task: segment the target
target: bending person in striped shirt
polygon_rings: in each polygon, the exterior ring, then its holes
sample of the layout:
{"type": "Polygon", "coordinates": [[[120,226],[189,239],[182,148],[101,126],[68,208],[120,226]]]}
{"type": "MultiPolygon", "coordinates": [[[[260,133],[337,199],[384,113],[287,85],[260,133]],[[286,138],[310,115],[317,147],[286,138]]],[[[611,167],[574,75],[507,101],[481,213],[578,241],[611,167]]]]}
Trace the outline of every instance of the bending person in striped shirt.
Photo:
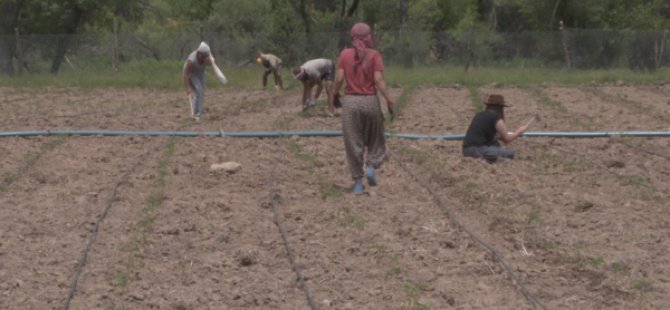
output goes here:
{"type": "Polygon", "coordinates": [[[323,81],[326,80],[326,90],[329,116],[333,116],[335,112],[333,104],[332,88],[335,75],[335,67],[333,62],[328,59],[321,58],[308,61],[293,70],[293,77],[303,83],[303,93],[302,100],[303,110],[314,106],[322,91],[323,87],[323,81]],[[312,90],[315,85],[317,86],[316,92],[312,95],[312,90]]]}

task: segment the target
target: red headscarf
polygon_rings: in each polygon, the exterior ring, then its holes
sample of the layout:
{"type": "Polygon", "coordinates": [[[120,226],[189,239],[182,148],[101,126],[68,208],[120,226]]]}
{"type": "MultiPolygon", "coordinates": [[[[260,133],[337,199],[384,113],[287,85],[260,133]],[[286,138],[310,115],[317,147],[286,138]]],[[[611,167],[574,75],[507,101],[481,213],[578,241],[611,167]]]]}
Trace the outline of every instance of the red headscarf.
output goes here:
{"type": "Polygon", "coordinates": [[[369,26],[365,23],[359,22],[354,25],[351,30],[351,36],[352,44],[356,51],[356,58],[358,62],[363,60],[367,50],[367,48],[371,48],[373,43],[372,39],[371,30],[369,26]]]}

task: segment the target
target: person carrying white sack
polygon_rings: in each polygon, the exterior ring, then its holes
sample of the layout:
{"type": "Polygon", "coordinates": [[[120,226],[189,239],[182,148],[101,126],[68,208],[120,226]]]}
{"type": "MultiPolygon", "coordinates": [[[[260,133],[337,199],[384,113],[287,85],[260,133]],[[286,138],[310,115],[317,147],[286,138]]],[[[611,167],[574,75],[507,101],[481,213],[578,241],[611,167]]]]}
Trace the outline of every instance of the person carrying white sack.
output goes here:
{"type": "Polygon", "coordinates": [[[183,77],[184,87],[189,99],[191,107],[191,117],[198,121],[202,115],[204,102],[205,82],[204,72],[207,65],[211,65],[214,69],[217,76],[223,84],[227,84],[227,80],[216,65],[214,58],[211,54],[210,46],[205,42],[201,42],[198,48],[188,56],[183,67],[183,77]]]}

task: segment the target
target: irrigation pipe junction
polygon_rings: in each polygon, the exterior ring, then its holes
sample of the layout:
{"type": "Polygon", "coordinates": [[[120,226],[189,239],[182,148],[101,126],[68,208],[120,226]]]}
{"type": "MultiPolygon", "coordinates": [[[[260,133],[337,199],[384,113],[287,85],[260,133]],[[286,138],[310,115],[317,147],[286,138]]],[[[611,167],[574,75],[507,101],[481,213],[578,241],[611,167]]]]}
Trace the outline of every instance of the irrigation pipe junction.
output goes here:
{"type": "MultiPolygon", "coordinates": [[[[240,132],[210,131],[199,132],[193,131],[134,131],[112,130],[38,130],[34,131],[26,131],[0,132],[0,137],[58,136],[163,136],[186,137],[231,137],[254,138],[270,138],[295,136],[304,137],[317,137],[322,136],[329,137],[342,136],[342,131],[260,131],[240,132]]],[[[572,138],[596,138],[619,137],[670,137],[670,131],[594,131],[590,132],[525,132],[522,137],[549,137],[572,138]]],[[[386,133],[386,138],[424,139],[462,140],[465,134],[451,134],[439,135],[417,134],[395,133],[386,133]]]]}
{"type": "MultiPolygon", "coordinates": [[[[63,136],[159,136],[182,137],[231,137],[254,138],[272,138],[298,136],[303,137],[333,137],[342,135],[342,131],[274,131],[240,132],[208,131],[203,132],[189,131],[119,131],[97,130],[38,130],[29,131],[0,132],[0,137],[63,136]]],[[[526,288],[495,248],[485,243],[465,227],[446,206],[439,196],[427,185],[422,182],[400,161],[392,153],[391,156],[411,178],[428,191],[443,214],[486,251],[490,252],[509,276],[514,284],[519,288],[525,297],[537,307],[543,309],[548,309],[535,295],[526,288]]],[[[127,173],[122,176],[120,181],[115,185],[110,198],[97,220],[70,281],[66,299],[62,307],[63,310],[69,309],[70,303],[75,293],[79,277],[86,263],[88,254],[95,241],[99,228],[111,207],[120,185],[135,169],[145,161],[149,154],[161,148],[161,147],[142,154],[127,173]]],[[[268,177],[268,186],[275,223],[283,240],[284,246],[290,263],[309,305],[312,310],[318,309],[318,305],[311,293],[297,264],[279,213],[273,181],[274,167],[272,167],[268,177]]],[[[670,131],[597,131],[593,132],[525,132],[523,137],[595,138],[620,137],[670,137],[670,131]]],[[[464,134],[429,135],[421,134],[386,133],[387,138],[424,139],[460,140],[464,138],[464,134]]]]}

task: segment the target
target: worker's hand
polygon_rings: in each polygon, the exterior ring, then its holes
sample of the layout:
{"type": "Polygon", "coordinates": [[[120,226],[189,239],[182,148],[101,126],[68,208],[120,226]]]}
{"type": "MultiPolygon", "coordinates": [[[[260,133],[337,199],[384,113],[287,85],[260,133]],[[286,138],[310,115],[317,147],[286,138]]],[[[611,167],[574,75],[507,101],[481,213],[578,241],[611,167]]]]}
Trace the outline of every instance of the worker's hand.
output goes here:
{"type": "Polygon", "coordinates": [[[333,105],[336,108],[340,108],[342,107],[341,98],[340,100],[340,95],[341,94],[338,93],[334,94],[333,105]]]}
{"type": "Polygon", "coordinates": [[[387,106],[388,110],[391,120],[394,120],[395,116],[394,107],[395,103],[393,100],[389,99],[387,99],[387,106]]]}
{"type": "Polygon", "coordinates": [[[519,134],[520,135],[521,135],[526,131],[528,130],[530,123],[523,125],[518,128],[517,131],[519,134]]]}

